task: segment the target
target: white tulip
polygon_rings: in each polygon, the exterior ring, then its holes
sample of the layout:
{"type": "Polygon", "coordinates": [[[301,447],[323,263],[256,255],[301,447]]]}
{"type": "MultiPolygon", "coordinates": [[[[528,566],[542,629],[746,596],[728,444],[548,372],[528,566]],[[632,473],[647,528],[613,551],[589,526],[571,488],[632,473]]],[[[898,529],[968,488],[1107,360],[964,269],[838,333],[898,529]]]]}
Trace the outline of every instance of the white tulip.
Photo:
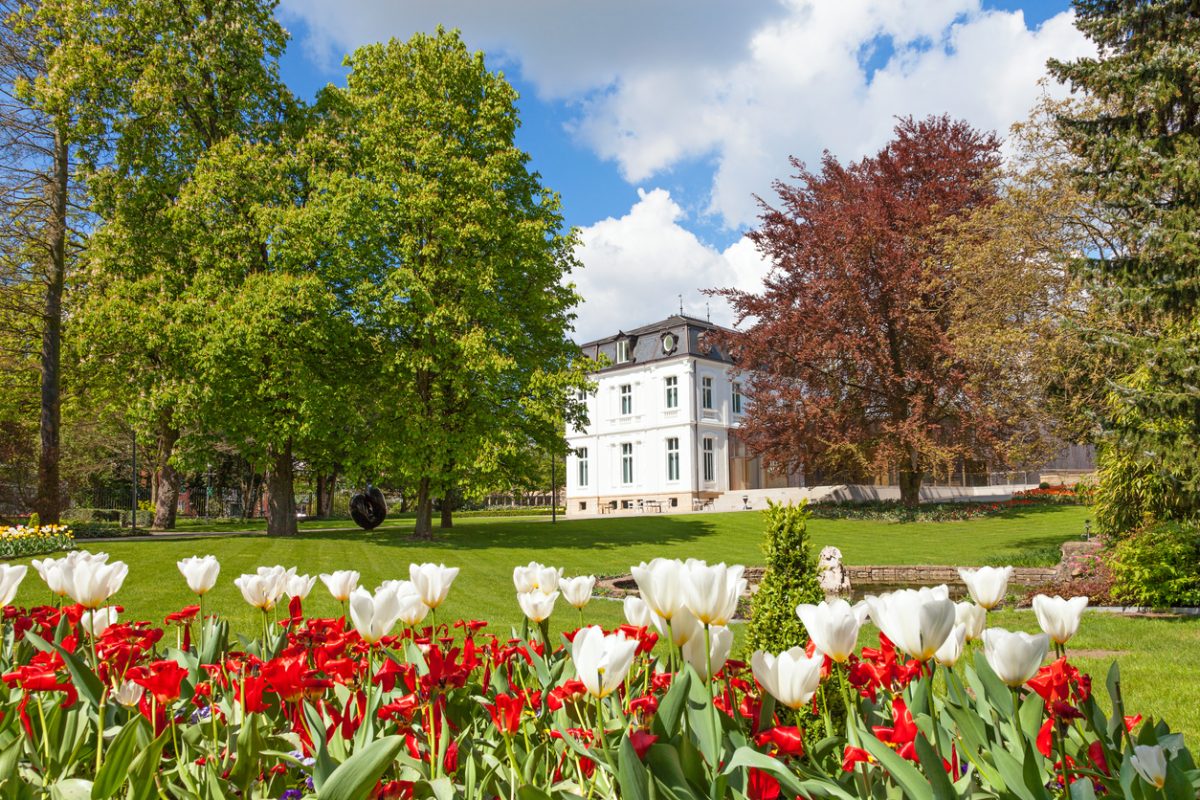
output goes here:
{"type": "Polygon", "coordinates": [[[1161,790],[1165,784],[1167,772],[1166,751],[1161,745],[1136,745],[1130,759],[1132,765],[1137,773],[1147,782],[1161,790]]]}
{"type": "Polygon", "coordinates": [[[393,591],[401,596],[406,595],[418,595],[415,585],[410,580],[396,580],[384,580],[376,590],[377,592],[383,589],[387,589],[393,591]]]}
{"type": "Polygon", "coordinates": [[[558,591],[559,582],[562,576],[562,568],[547,567],[537,562],[531,561],[527,566],[514,568],[513,575],[513,581],[518,594],[538,591],[544,594],[550,594],[558,591]]]}
{"type": "Polygon", "coordinates": [[[27,567],[23,565],[14,565],[0,564],[0,606],[7,606],[11,604],[27,572],[27,567]]]}
{"type": "Polygon", "coordinates": [[[420,596],[414,592],[395,592],[399,602],[399,621],[410,627],[417,625],[422,622],[429,612],[429,608],[423,601],[420,596]]]}
{"type": "Polygon", "coordinates": [[[64,567],[64,576],[68,596],[85,608],[93,610],[101,606],[120,589],[128,573],[128,566],[123,562],[107,563],[105,553],[104,560],[80,559],[64,567]]]}
{"type": "Polygon", "coordinates": [[[703,625],[726,625],[736,612],[738,601],[747,584],[743,577],[744,567],[740,565],[727,566],[723,563],[710,566],[704,561],[689,559],[685,564],[685,604],[703,625]]]}
{"type": "Polygon", "coordinates": [[[459,573],[459,567],[448,568],[443,564],[424,563],[419,565],[410,563],[410,578],[423,602],[431,609],[436,609],[444,602],[453,582],[459,573]]]}
{"type": "Polygon", "coordinates": [[[977,605],[987,610],[993,609],[1002,602],[1006,594],[1008,582],[1014,569],[1010,566],[1001,568],[991,567],[984,567],[977,569],[968,569],[960,568],[958,572],[966,586],[971,597],[977,605]]]}
{"type": "Polygon", "coordinates": [[[1019,687],[1036,674],[1047,654],[1049,647],[1049,638],[1044,634],[1031,635],[1021,632],[1013,632],[1000,628],[989,628],[982,633],[982,638],[986,660],[1001,681],[1010,687],[1019,687]]]}
{"type": "Polygon", "coordinates": [[[374,595],[362,588],[356,588],[350,598],[350,616],[353,624],[362,639],[368,644],[375,644],[388,634],[399,618],[401,602],[395,592],[387,589],[381,590],[374,595]]]}
{"type": "Polygon", "coordinates": [[[286,568],[281,565],[268,566],[261,566],[257,568],[256,573],[264,582],[264,590],[269,598],[271,607],[275,607],[284,596],[289,582],[296,575],[296,568],[286,568]]]}
{"type": "Polygon", "coordinates": [[[652,623],[653,613],[645,601],[641,597],[630,595],[623,598],[623,610],[628,623],[635,627],[649,627],[652,623]]]}
{"type": "Polygon", "coordinates": [[[685,607],[677,612],[669,625],[661,616],[651,613],[651,622],[661,636],[670,638],[671,642],[677,647],[681,647],[697,636],[702,637],[703,627],[689,609],[685,607]]]}
{"type": "Polygon", "coordinates": [[[1077,632],[1083,612],[1088,605],[1089,599],[1085,596],[1079,596],[1066,600],[1057,595],[1052,597],[1040,593],[1032,600],[1032,606],[1040,626],[1052,641],[1060,645],[1065,645],[1077,632]]]}
{"type": "Polygon", "coordinates": [[[711,661],[712,674],[719,672],[728,658],[734,639],[731,629],[722,625],[713,625],[708,628],[709,651],[706,658],[705,646],[706,638],[702,631],[691,637],[682,647],[682,654],[687,663],[691,665],[703,680],[709,680],[709,662],[711,661]]]}
{"type": "Polygon", "coordinates": [[[202,557],[190,557],[177,562],[178,569],[185,579],[192,593],[202,596],[212,589],[216,582],[220,571],[220,565],[216,557],[209,555],[202,557]]]}
{"type": "Polygon", "coordinates": [[[969,601],[964,601],[956,604],[956,613],[955,618],[956,624],[962,624],[965,628],[965,641],[974,641],[979,639],[986,625],[987,610],[969,601]]]}
{"type": "Polygon", "coordinates": [[[50,589],[52,593],[60,597],[66,597],[69,593],[69,576],[75,564],[82,562],[102,564],[107,562],[108,554],[104,553],[93,554],[85,550],[70,551],[65,557],[60,559],[48,558],[43,560],[33,559],[31,563],[40,576],[50,589]]]}
{"type": "Polygon", "coordinates": [[[595,576],[578,576],[559,580],[559,589],[564,599],[572,606],[577,609],[582,610],[591,600],[596,580],[595,576]]]}
{"type": "Polygon", "coordinates": [[[331,573],[322,573],[319,577],[336,601],[343,603],[348,601],[358,585],[360,575],[357,571],[347,570],[341,570],[331,573]]]}
{"type": "Polygon", "coordinates": [[[669,622],[679,610],[685,607],[683,584],[686,578],[686,573],[683,563],[676,559],[655,558],[651,562],[632,567],[631,572],[638,586],[641,596],[651,611],[669,622]]]}
{"type": "Polygon", "coordinates": [[[797,606],[796,611],[816,649],[835,662],[843,664],[856,649],[859,631],[866,612],[866,605],[851,606],[845,599],[837,598],[831,601],[823,601],[817,605],[803,604],[797,606]]]}
{"type": "Polygon", "coordinates": [[[284,589],[284,593],[288,596],[293,598],[306,599],[317,581],[317,577],[305,574],[301,575],[290,575],[285,582],[284,589]]]}
{"type": "Polygon", "coordinates": [[[94,638],[101,636],[106,629],[117,622],[119,612],[115,606],[108,606],[85,612],[81,615],[80,626],[94,638]]]}
{"type": "Polygon", "coordinates": [[[946,667],[953,667],[962,655],[966,639],[966,627],[962,624],[955,624],[950,634],[936,652],[933,657],[937,663],[946,667]]]}
{"type": "Polygon", "coordinates": [[[900,590],[879,597],[869,596],[865,599],[871,618],[877,626],[898,649],[912,657],[922,661],[930,660],[943,643],[955,625],[955,605],[948,597],[947,588],[943,585],[938,587],[900,590]]]}
{"type": "Polygon", "coordinates": [[[517,593],[518,604],[526,617],[534,623],[541,623],[552,615],[555,603],[560,595],[557,591],[552,594],[547,595],[536,589],[528,592],[517,593]]]}
{"type": "Polygon", "coordinates": [[[114,693],[114,696],[118,703],[127,707],[134,707],[138,705],[144,693],[144,688],[132,681],[125,680],[119,685],[114,693]]]}
{"type": "Polygon", "coordinates": [[[638,641],[626,639],[622,633],[606,635],[600,626],[590,626],[578,631],[572,643],[571,654],[578,678],[585,686],[590,695],[601,698],[605,697],[622,685],[632,664],[638,645],[638,641]]]}
{"type": "Polygon", "coordinates": [[[776,656],[762,651],[756,651],[751,658],[752,671],[759,684],[781,704],[794,710],[806,707],[819,687],[824,659],[823,653],[814,653],[811,658],[806,655],[804,648],[794,647],[776,656]]]}
{"type": "Polygon", "coordinates": [[[279,596],[276,590],[276,581],[270,576],[264,576],[256,574],[243,574],[233,581],[248,604],[265,612],[274,609],[279,596]]]}

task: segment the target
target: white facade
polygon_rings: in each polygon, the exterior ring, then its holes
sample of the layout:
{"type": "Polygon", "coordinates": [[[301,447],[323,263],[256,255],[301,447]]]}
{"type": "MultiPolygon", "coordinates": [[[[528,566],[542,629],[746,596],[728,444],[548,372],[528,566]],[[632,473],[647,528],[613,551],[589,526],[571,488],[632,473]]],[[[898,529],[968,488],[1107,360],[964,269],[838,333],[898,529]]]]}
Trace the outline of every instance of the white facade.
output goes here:
{"type": "Polygon", "coordinates": [[[663,510],[687,510],[730,490],[730,431],[738,426],[743,415],[734,409],[743,402],[734,395],[740,384],[731,363],[694,352],[695,322],[668,326],[650,326],[623,345],[621,335],[605,342],[610,345],[614,360],[627,358],[591,376],[598,388],[585,399],[589,425],[567,437],[573,451],[567,458],[566,505],[568,514],[594,514],[606,510],[638,509],[646,502],[660,505],[663,510]]]}

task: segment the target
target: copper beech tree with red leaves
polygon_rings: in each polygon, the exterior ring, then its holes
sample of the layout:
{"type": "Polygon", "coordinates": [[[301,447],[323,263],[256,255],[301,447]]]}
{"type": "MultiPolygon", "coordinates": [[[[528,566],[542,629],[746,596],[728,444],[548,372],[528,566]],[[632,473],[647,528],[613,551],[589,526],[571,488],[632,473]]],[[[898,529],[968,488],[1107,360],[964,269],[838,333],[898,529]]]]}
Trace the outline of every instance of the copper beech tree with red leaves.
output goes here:
{"type": "Polygon", "coordinates": [[[712,292],[729,300],[743,331],[714,338],[747,373],[744,388],[751,402],[740,434],[775,469],[805,469],[833,479],[860,480],[875,471],[896,474],[905,506],[917,505],[923,475],[946,470],[956,460],[998,455],[1002,448],[1005,424],[966,362],[958,355],[950,332],[955,275],[940,246],[946,221],[995,201],[999,140],[944,116],[898,122],[893,139],[877,154],[846,166],[826,152],[818,174],[792,158],[797,183],[775,182],[781,203],[777,208],[762,200],[761,227],[749,235],[773,266],[762,294],[729,289],[712,292]]]}

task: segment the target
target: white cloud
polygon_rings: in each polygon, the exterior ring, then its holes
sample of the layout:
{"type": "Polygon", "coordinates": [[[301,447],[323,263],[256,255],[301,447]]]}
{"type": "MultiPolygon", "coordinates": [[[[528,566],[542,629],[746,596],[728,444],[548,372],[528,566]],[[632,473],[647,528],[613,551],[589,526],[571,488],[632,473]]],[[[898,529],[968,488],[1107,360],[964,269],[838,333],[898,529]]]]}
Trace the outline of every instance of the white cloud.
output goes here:
{"type": "Polygon", "coordinates": [[[667,62],[681,68],[734,62],[745,54],[754,31],[765,22],[787,13],[784,0],[708,0],[700,7],[692,0],[523,0],[513,3],[477,0],[284,0],[279,5],[285,22],[298,18],[305,20],[313,36],[305,44],[313,56],[337,63],[345,52],[363,44],[393,37],[406,40],[416,31],[432,32],[438,25],[461,31],[468,45],[516,63],[544,97],[560,98],[611,84],[625,74],[667,62]]]}
{"type": "Polygon", "coordinates": [[[889,138],[896,116],[949,113],[1003,134],[1033,103],[1047,57],[1070,58],[1092,50],[1065,11],[1031,31],[1021,11],[982,10],[979,0],[714,0],[697,7],[693,0],[527,0],[518,4],[456,0],[399,3],[392,0],[283,0],[284,19],[303,18],[314,35],[308,47],[335,53],[388,36],[406,38],[415,30],[430,30],[438,24],[461,28],[470,46],[486,49],[496,61],[513,63],[543,97],[566,100],[573,110],[572,132],[598,155],[615,162],[628,182],[649,183],[686,159],[704,158],[716,165],[705,207],[730,229],[753,223],[756,213],[753,195],[771,196],[771,180],[788,176],[790,154],[814,164],[825,149],[845,160],[871,153],[889,138]],[[877,70],[870,74],[871,53],[879,53],[877,70]]]}
{"type": "Polygon", "coordinates": [[[757,210],[753,195],[771,196],[771,180],[789,176],[789,154],[814,165],[825,149],[844,160],[859,158],[881,147],[890,137],[897,116],[950,113],[982,128],[1004,132],[1033,105],[1048,57],[1070,58],[1092,50],[1065,11],[1030,31],[1021,12],[981,11],[976,0],[855,0],[836,2],[797,2],[790,17],[766,25],[754,34],[749,55],[730,69],[686,70],[669,64],[623,75],[617,85],[587,100],[575,126],[577,135],[601,156],[615,161],[628,181],[647,182],[685,158],[712,157],[716,163],[708,209],[730,228],[753,223],[757,210]],[[872,48],[891,45],[893,54],[870,76],[866,65],[872,48]]]}
{"type": "Polygon", "coordinates": [[[666,190],[659,188],[648,191],[639,189],[639,200],[621,218],[608,218],[581,229],[579,257],[584,266],[573,277],[584,300],[576,322],[576,340],[581,342],[637,327],[678,312],[681,293],[686,314],[704,318],[707,303],[714,323],[731,324],[733,315],[723,299],[703,296],[702,289],[727,287],[757,289],[768,268],[751,241],[743,237],[722,251],[707,245],[679,224],[685,218],[682,210],[666,190]]]}

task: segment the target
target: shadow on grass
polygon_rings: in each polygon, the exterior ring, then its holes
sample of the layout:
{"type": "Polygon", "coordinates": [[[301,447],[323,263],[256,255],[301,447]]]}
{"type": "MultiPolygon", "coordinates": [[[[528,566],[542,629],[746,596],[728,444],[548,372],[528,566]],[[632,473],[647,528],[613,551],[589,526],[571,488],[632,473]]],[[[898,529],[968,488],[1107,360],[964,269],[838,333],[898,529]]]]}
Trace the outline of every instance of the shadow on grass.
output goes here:
{"type": "Polygon", "coordinates": [[[656,515],[651,517],[551,521],[547,518],[506,518],[503,526],[489,521],[468,519],[457,523],[449,529],[434,528],[432,540],[412,538],[412,525],[382,528],[369,532],[345,532],[301,531],[296,539],[313,541],[322,540],[342,541],[350,539],[376,545],[401,549],[504,550],[522,550],[552,548],[599,550],[618,550],[637,545],[672,545],[692,542],[718,532],[718,525],[702,516],[680,516],[656,515]]]}

